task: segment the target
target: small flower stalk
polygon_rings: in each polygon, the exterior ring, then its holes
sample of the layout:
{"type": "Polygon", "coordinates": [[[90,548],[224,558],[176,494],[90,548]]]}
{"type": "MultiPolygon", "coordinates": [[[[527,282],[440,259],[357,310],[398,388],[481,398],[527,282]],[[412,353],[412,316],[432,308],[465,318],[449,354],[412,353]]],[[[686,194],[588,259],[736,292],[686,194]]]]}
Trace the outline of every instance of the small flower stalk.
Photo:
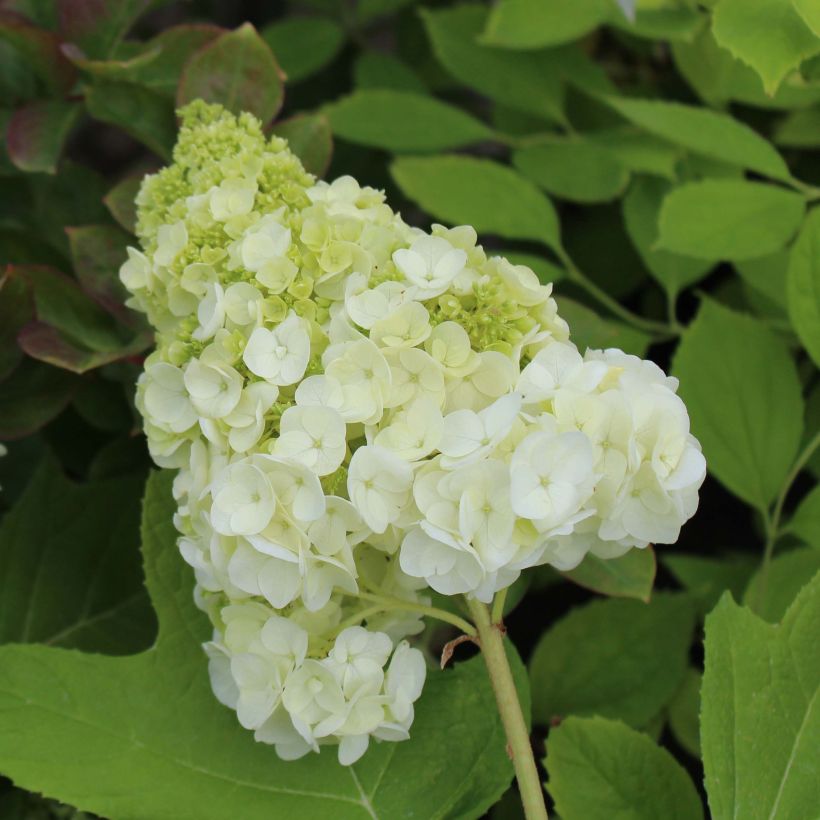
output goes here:
{"type": "Polygon", "coordinates": [[[423,655],[406,640],[422,631],[430,590],[488,603],[528,568],[544,563],[568,571],[590,553],[606,560],[653,543],[672,543],[695,510],[706,465],[673,380],[653,364],[617,350],[579,352],[551,294],[530,269],[484,252],[472,227],[434,226],[430,234],[409,226],[385,203],[383,194],[346,176],[327,184],[309,175],[281,137],[266,137],[255,119],[197,101],[186,107],[172,165],[145,179],[137,199],[141,250],[132,249],[120,273],[133,307],[146,313],[157,334],[157,349],[147,358],[136,396],[155,463],[179,470],[175,485],[180,552],[196,573],[196,602],[209,616],[215,632],[206,649],[214,693],[256,737],[289,760],[334,744],[343,765],[358,760],[371,742],[407,739],[426,674],[423,655]]]}

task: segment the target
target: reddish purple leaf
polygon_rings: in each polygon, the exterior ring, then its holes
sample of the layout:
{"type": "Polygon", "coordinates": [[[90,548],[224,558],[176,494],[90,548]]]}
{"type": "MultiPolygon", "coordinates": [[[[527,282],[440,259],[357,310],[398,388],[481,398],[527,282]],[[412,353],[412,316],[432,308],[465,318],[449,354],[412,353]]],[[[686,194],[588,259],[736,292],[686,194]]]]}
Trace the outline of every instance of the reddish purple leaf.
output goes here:
{"type": "Polygon", "coordinates": [[[250,24],[246,23],[235,31],[227,32],[195,53],[188,61],[181,77],[176,100],[180,106],[198,98],[213,103],[218,103],[235,113],[250,111],[264,123],[271,121],[281,107],[284,93],[283,75],[269,47],[250,24]]]}
{"type": "Polygon", "coordinates": [[[104,58],[110,56],[115,46],[127,32],[139,16],[152,4],[151,0],[58,0],[59,24],[60,34],[65,41],[77,44],[90,58],[104,58]]]}
{"type": "Polygon", "coordinates": [[[7,148],[9,156],[14,165],[23,171],[54,173],[65,141],[77,119],[81,109],[78,103],[52,99],[31,102],[17,109],[13,114],[7,126],[7,148]]]}

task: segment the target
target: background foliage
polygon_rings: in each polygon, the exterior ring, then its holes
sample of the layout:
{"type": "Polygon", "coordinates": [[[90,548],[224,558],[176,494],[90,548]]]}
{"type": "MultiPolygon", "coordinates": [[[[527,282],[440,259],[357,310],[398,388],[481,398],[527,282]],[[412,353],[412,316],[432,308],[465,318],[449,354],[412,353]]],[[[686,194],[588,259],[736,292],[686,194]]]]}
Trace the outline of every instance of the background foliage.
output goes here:
{"type": "MultiPolygon", "coordinates": [[[[296,0],[282,7],[271,4],[129,0],[2,0],[0,9],[0,368],[0,485],[0,773],[0,817],[12,819],[84,816],[58,800],[114,819],[197,817],[303,815],[313,817],[518,817],[501,731],[478,658],[430,677],[410,742],[372,751],[348,774],[330,756],[284,765],[244,734],[210,695],[201,654],[202,622],[190,601],[191,579],[173,550],[167,477],[152,478],[144,507],[140,558],[140,497],[150,467],[131,398],[150,334],[125,306],[117,275],[134,223],[132,202],[141,175],[169,158],[176,131],[174,106],[199,96],[253,112],[287,138],[310,170],[385,188],[410,222],[473,223],[487,246],[532,266],[555,290],[579,346],[615,346],[650,357],[676,375],[711,468],[698,513],[675,548],[635,552],[609,563],[591,557],[570,574],[538,569],[516,585],[508,626],[530,675],[519,666],[521,691],[531,693],[534,737],[557,813],[565,820],[608,818],[808,818],[820,802],[817,780],[820,588],[820,209],[820,15],[814,0],[499,0],[496,4],[373,0],[296,0]]],[[[452,633],[432,628],[423,643],[435,655],[452,633]]]]}

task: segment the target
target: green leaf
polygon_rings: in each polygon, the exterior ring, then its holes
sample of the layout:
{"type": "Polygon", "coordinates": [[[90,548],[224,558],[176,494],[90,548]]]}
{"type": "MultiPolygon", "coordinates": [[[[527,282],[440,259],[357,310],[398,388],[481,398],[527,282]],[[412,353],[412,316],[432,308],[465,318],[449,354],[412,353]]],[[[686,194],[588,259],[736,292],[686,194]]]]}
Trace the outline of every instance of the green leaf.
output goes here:
{"type": "Polygon", "coordinates": [[[138,548],[139,503],[144,477],[137,475],[79,486],[67,480],[52,457],[44,459],[22,497],[0,526],[0,642],[39,643],[121,655],[149,647],[155,635],[155,622],[143,584],[138,548]]]}
{"type": "Polygon", "coordinates": [[[85,99],[88,112],[93,118],[118,127],[146,146],[163,159],[170,160],[177,133],[176,122],[172,103],[164,96],[148,88],[124,82],[99,81],[86,88],[85,99]]]}
{"type": "Polygon", "coordinates": [[[7,147],[10,158],[16,167],[24,171],[54,173],[65,141],[75,123],[80,112],[78,103],[59,100],[39,100],[27,104],[14,112],[7,126],[7,147]]]}
{"type": "Polygon", "coordinates": [[[61,40],[52,32],[32,25],[22,16],[6,10],[0,10],[0,42],[8,43],[24,58],[26,66],[32,69],[50,91],[60,94],[69,90],[73,84],[76,77],[76,71],[60,50],[61,40]]]}
{"type": "Polygon", "coordinates": [[[282,74],[273,53],[251,24],[246,23],[234,31],[226,32],[194,53],[188,61],[179,82],[177,100],[179,107],[199,97],[210,103],[219,103],[236,115],[247,110],[266,124],[273,119],[283,103],[284,92],[282,74]]]}
{"type": "Polygon", "coordinates": [[[689,668],[678,691],[670,702],[668,709],[668,720],[670,729],[678,743],[696,759],[700,759],[699,717],[700,713],[700,692],[702,680],[701,672],[693,668],[689,668]]]}
{"type": "Polygon", "coordinates": [[[820,147],[820,108],[808,108],[792,112],[775,127],[774,141],[786,147],[811,149],[820,147]]]}
{"type": "Polygon", "coordinates": [[[793,326],[804,346],[816,364],[820,367],[820,210],[815,208],[809,214],[791,250],[787,279],[788,312],[793,326]]]}
{"type": "Polygon", "coordinates": [[[806,58],[820,51],[820,39],[814,34],[794,8],[791,0],[721,0],[714,9],[712,30],[716,41],[740,60],[752,67],[762,78],[765,90],[770,94],[774,93],[786,75],[806,58]]]}
{"type": "Polygon", "coordinates": [[[317,17],[304,18],[290,17],[269,26],[261,31],[261,36],[271,49],[289,82],[295,83],[317,73],[334,59],[344,43],[345,33],[341,26],[329,18],[317,17]]]}
{"type": "Polygon", "coordinates": [[[596,600],[573,610],[544,634],[536,647],[529,664],[534,721],[547,725],[567,715],[597,715],[621,719],[635,727],[645,726],[669,700],[678,687],[685,669],[694,625],[694,613],[691,601],[685,595],[657,594],[650,604],[624,599],[596,600]]]}
{"type": "Polygon", "coordinates": [[[519,111],[559,122],[566,122],[563,109],[564,95],[561,74],[563,67],[559,52],[543,50],[519,52],[498,48],[478,42],[477,38],[484,26],[488,13],[486,7],[474,4],[464,4],[452,7],[433,10],[421,9],[420,13],[437,60],[454,78],[494,100],[519,111]]]}
{"type": "Polygon", "coordinates": [[[527,177],[556,197],[580,203],[603,202],[620,197],[629,182],[629,173],[611,152],[581,138],[571,137],[567,138],[547,138],[542,142],[516,150],[513,154],[513,164],[527,177]]]}
{"type": "Polygon", "coordinates": [[[69,240],[74,270],[82,290],[105,310],[127,324],[135,325],[138,315],[124,306],[128,293],[119,278],[119,269],[126,257],[126,248],[129,243],[129,236],[118,228],[105,225],[66,228],[69,240]]]}
{"type": "Polygon", "coordinates": [[[820,573],[805,586],[778,626],[768,624],[725,595],[706,621],[705,670],[702,692],[701,737],[706,786],[712,817],[717,820],[742,817],[746,820],[786,820],[814,815],[820,802],[820,782],[816,775],[816,755],[820,739],[820,712],[816,709],[820,679],[820,655],[817,651],[817,625],[820,620],[820,573]]]}
{"type": "Polygon", "coordinates": [[[584,135],[589,142],[607,150],[626,168],[632,172],[649,174],[673,180],[676,175],[676,166],[682,154],[682,149],[655,136],[638,131],[631,126],[620,128],[604,129],[588,133],[584,135]]]}
{"type": "Polygon", "coordinates": [[[802,547],[777,555],[770,563],[768,567],[761,567],[751,580],[742,599],[743,604],[761,618],[770,623],[776,623],[780,621],[802,588],[820,569],[820,551],[807,547],[802,547]]]}
{"type": "Polygon", "coordinates": [[[507,48],[528,49],[568,42],[577,39],[605,21],[611,8],[607,0],[575,0],[570,6],[558,0],[501,0],[493,7],[482,41],[507,48]]]}
{"type": "Polygon", "coordinates": [[[298,156],[307,171],[319,177],[323,176],[329,166],[333,151],[333,144],[330,126],[326,117],[321,114],[304,114],[280,121],[273,126],[272,132],[288,140],[290,149],[298,156]]]}
{"type": "Polygon", "coordinates": [[[566,278],[567,274],[566,270],[541,257],[528,253],[515,250],[502,249],[498,253],[514,264],[524,265],[532,269],[536,274],[542,284],[546,284],[555,283],[566,278]]]}
{"type": "Polygon", "coordinates": [[[558,217],[552,204],[535,186],[510,168],[489,160],[451,155],[426,158],[398,158],[391,164],[391,174],[402,192],[434,217],[455,224],[470,224],[480,233],[489,233],[512,239],[533,239],[553,247],[560,244],[558,217]]]}
{"type": "Polygon", "coordinates": [[[573,342],[582,350],[591,349],[605,349],[615,346],[628,353],[644,357],[652,339],[650,335],[618,321],[603,318],[587,306],[574,300],[562,296],[558,298],[560,315],[567,321],[572,329],[573,342]]]}
{"type": "Polygon", "coordinates": [[[561,573],[564,577],[577,584],[598,593],[614,597],[634,598],[649,603],[656,572],[656,562],[654,552],[650,546],[645,549],[632,549],[619,558],[604,560],[589,553],[575,569],[561,573]]]}
{"type": "Polygon", "coordinates": [[[765,176],[780,180],[790,180],[790,173],[783,159],[772,145],[748,126],[725,114],[679,103],[656,100],[630,99],[609,96],[601,100],[634,124],[659,137],[703,155],[755,171],[765,176]]]}
{"type": "Polygon", "coordinates": [[[697,603],[699,612],[702,616],[711,611],[724,592],[728,590],[736,599],[740,599],[758,563],[756,558],[742,554],[734,554],[718,558],[709,558],[696,555],[675,554],[663,556],[663,564],[697,603]]]}
{"type": "Polygon", "coordinates": [[[22,438],[36,431],[52,420],[67,406],[80,382],[73,373],[25,358],[8,378],[3,381],[0,393],[0,439],[7,440],[22,438]]]}
{"type": "Polygon", "coordinates": [[[687,183],[675,189],[664,199],[659,218],[659,248],[701,259],[714,260],[746,260],[775,252],[784,246],[799,228],[803,218],[805,203],[801,194],[763,183],[724,179],[687,183]]]}
{"type": "Polygon", "coordinates": [[[136,232],[137,215],[135,199],[143,179],[142,175],[127,176],[111,188],[102,200],[118,224],[132,235],[136,232]]]}
{"type": "Polygon", "coordinates": [[[459,109],[425,95],[386,89],[359,90],[323,108],[335,135],[352,142],[396,152],[435,152],[464,146],[491,138],[492,133],[487,126],[459,109]]]}
{"type": "Polygon", "coordinates": [[[805,23],[817,37],[820,37],[820,7],[812,0],[792,0],[793,5],[805,23]]]}
{"type": "Polygon", "coordinates": [[[547,745],[548,789],[555,802],[555,807],[562,820],[659,820],[702,820],[703,812],[700,799],[689,776],[668,751],[656,745],[651,738],[619,722],[597,718],[583,719],[572,717],[550,732],[547,745]]]}
{"type": "Polygon", "coordinates": [[[740,261],[733,266],[750,289],[761,296],[769,304],[784,316],[786,309],[786,293],[787,273],[789,261],[789,251],[784,249],[760,258],[740,261]]]}
{"type": "Polygon", "coordinates": [[[704,21],[704,15],[695,8],[676,6],[666,7],[636,9],[634,20],[629,20],[621,14],[610,14],[609,23],[615,27],[635,36],[655,40],[689,41],[701,29],[704,21]]]}
{"type": "Polygon", "coordinates": [[[192,602],[193,575],[176,550],[170,473],[150,478],[143,510],[143,548],[147,585],[160,620],[159,637],[154,647],[139,655],[121,658],[84,654],[35,645],[0,648],[0,704],[4,729],[0,737],[0,769],[17,784],[106,816],[177,820],[181,817],[215,820],[235,815],[239,805],[243,820],[304,816],[317,820],[360,820],[394,815],[396,806],[412,807],[419,817],[479,817],[508,787],[512,772],[492,691],[479,656],[446,671],[430,671],[409,742],[376,744],[352,769],[339,766],[332,750],[297,761],[280,761],[271,747],[257,742],[212,695],[202,643],[210,633],[206,617],[192,602]]]}
{"type": "Polygon", "coordinates": [[[424,84],[417,74],[405,63],[393,55],[372,51],[365,51],[358,56],[354,65],[354,84],[357,89],[384,88],[399,91],[406,91],[424,94],[427,90],[424,84]]]}
{"type": "Polygon", "coordinates": [[[788,524],[788,531],[805,541],[816,549],[820,550],[820,485],[816,485],[813,489],[800,503],[788,524]]]}
{"type": "Polygon", "coordinates": [[[34,316],[33,298],[29,284],[24,277],[17,274],[12,266],[0,279],[0,380],[4,379],[18,364],[23,354],[17,343],[17,334],[34,316]]]}
{"type": "Polygon", "coordinates": [[[60,32],[63,39],[79,46],[91,57],[108,57],[137,19],[151,4],[151,0],[60,0],[60,32]]]}
{"type": "Polygon", "coordinates": [[[711,262],[694,259],[663,250],[657,249],[658,231],[658,217],[663,200],[672,186],[663,180],[649,177],[640,177],[634,180],[622,204],[624,223],[631,240],[651,274],[667,292],[674,295],[703,278],[712,267],[711,262]]]}
{"type": "Polygon", "coordinates": [[[679,393],[687,404],[694,434],[701,442],[710,471],[732,492],[758,509],[766,509],[778,493],[797,452],[803,425],[803,405],[797,371],[785,344],[760,322],[708,300],[703,302],[695,320],[684,333],[674,360],[673,372],[681,381],[679,393]]]}

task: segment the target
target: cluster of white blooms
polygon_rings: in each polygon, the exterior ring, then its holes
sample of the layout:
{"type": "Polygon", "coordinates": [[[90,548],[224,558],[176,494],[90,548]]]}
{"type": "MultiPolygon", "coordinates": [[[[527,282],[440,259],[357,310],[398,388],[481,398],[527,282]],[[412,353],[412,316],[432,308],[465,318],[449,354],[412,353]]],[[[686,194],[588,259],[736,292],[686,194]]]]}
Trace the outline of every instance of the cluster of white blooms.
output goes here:
{"type": "Polygon", "coordinates": [[[340,761],[350,764],[365,752],[370,738],[405,739],[425,675],[424,658],[403,639],[420,631],[427,587],[445,594],[467,593],[485,602],[533,565],[572,569],[589,552],[607,559],[652,542],[672,542],[694,510],[706,467],[673,380],[650,363],[616,350],[577,352],[550,292],[529,269],[485,254],[472,227],[413,229],[385,204],[383,194],[344,176],[330,184],[311,178],[279,137],[266,138],[252,116],[235,118],[217,107],[195,102],[186,109],[173,164],[145,180],[137,200],[142,251],[131,249],[120,278],[157,330],[157,349],[146,361],[137,397],[155,462],[180,469],[175,485],[181,553],[197,574],[197,600],[215,625],[208,650],[215,693],[262,742],[274,743],[280,756],[293,759],[326,743],[338,743],[340,761]]]}

